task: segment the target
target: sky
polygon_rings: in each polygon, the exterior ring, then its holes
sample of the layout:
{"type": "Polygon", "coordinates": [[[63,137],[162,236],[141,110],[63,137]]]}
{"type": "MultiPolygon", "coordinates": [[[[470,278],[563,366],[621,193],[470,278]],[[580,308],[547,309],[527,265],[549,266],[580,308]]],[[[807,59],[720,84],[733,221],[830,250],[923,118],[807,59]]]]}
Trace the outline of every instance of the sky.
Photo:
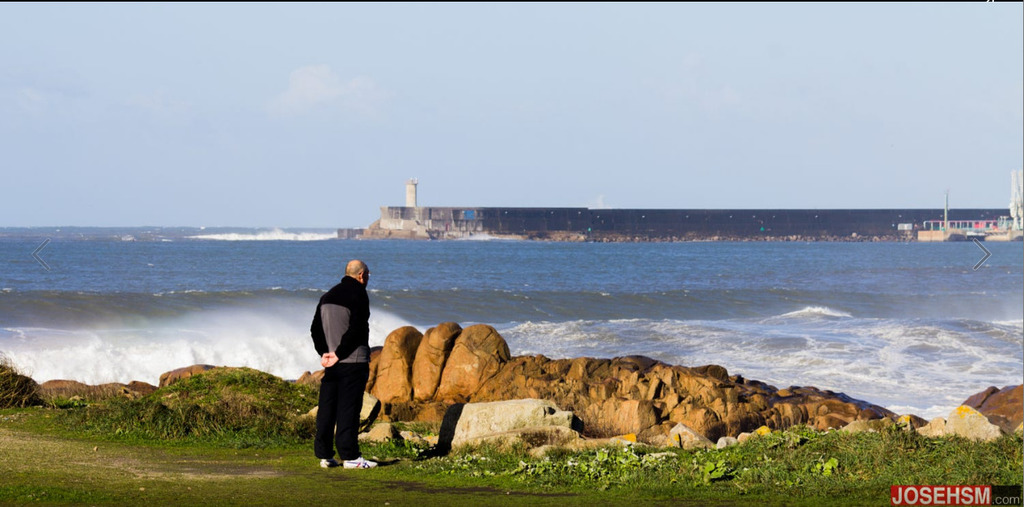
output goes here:
{"type": "Polygon", "coordinates": [[[952,208],[1004,208],[1010,203],[1010,172],[1024,167],[1024,7],[1019,3],[820,3],[372,4],[371,3],[0,4],[0,226],[142,226],[365,227],[379,217],[379,206],[404,206],[406,179],[417,178],[420,206],[647,208],[942,208],[947,190],[952,208]]]}

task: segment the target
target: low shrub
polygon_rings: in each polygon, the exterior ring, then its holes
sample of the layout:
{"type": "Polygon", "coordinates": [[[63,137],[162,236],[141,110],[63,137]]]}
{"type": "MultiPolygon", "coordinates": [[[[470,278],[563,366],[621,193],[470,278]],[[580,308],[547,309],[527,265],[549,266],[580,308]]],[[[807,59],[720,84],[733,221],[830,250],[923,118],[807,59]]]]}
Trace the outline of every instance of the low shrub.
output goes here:
{"type": "Polygon", "coordinates": [[[218,368],[189,377],[137,399],[114,399],[85,408],[66,411],[63,415],[64,422],[96,433],[135,438],[167,440],[229,440],[242,447],[259,446],[271,443],[311,439],[315,430],[315,422],[305,415],[317,402],[316,391],[307,386],[290,383],[272,375],[249,368],[218,368]]]}
{"type": "Polygon", "coordinates": [[[22,374],[6,356],[0,354],[0,409],[9,408],[20,408],[43,404],[38,392],[39,386],[34,380],[22,374]]]}

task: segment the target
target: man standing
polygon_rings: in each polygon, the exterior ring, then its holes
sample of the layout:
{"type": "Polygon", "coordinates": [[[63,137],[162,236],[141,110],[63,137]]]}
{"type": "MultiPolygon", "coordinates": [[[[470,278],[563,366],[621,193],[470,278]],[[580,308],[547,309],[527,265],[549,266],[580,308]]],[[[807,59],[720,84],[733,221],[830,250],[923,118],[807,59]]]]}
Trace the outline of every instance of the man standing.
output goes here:
{"type": "Polygon", "coordinates": [[[359,419],[363,396],[369,373],[369,302],[366,290],[370,272],[363,261],[351,260],[346,266],[344,278],[320,298],[310,329],[314,345],[325,370],[320,389],[314,450],[323,468],[342,465],[346,468],[374,468],[378,463],[361,458],[358,441],[359,419]],[[341,463],[334,459],[334,446],[336,446],[341,463]]]}

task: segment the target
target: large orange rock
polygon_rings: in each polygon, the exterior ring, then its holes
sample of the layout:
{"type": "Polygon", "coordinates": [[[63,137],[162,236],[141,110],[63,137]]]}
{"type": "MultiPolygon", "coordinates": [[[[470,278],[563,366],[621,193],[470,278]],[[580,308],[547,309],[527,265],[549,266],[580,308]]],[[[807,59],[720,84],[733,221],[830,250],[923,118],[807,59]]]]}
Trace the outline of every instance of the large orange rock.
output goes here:
{"type": "Polygon", "coordinates": [[[215,366],[203,364],[197,364],[188,367],[180,368],[164,373],[160,376],[159,383],[159,387],[164,387],[172,384],[180,380],[205,371],[216,368],[215,366]]]}
{"type": "Polygon", "coordinates": [[[600,402],[596,402],[586,409],[583,416],[584,428],[589,434],[603,436],[612,436],[640,432],[656,425],[658,421],[658,416],[652,403],[646,400],[611,398],[600,402]]]}
{"type": "Polygon", "coordinates": [[[496,375],[511,358],[507,343],[493,327],[483,324],[479,324],[463,329],[456,339],[442,374],[440,384],[435,395],[436,400],[453,403],[466,402],[484,382],[496,375]]]}
{"type": "Polygon", "coordinates": [[[368,392],[372,392],[376,379],[379,364],[379,360],[382,349],[381,346],[370,347],[369,375],[365,391],[368,392]]]}
{"type": "Polygon", "coordinates": [[[998,425],[1005,433],[1011,433],[1024,422],[1024,384],[1015,386],[1009,386],[999,389],[993,386],[968,398],[962,405],[972,407],[985,416],[993,424],[998,425]]]}
{"type": "Polygon", "coordinates": [[[376,375],[371,393],[383,403],[392,403],[410,401],[412,397],[412,384],[411,377],[414,358],[423,336],[418,330],[411,326],[405,326],[392,331],[387,337],[376,366],[376,375]]]}
{"type": "Polygon", "coordinates": [[[325,373],[325,370],[318,370],[320,371],[312,372],[306,371],[296,380],[296,384],[301,385],[307,385],[314,388],[319,389],[320,384],[325,373]]]}
{"type": "Polygon", "coordinates": [[[135,395],[142,396],[148,395],[157,390],[157,386],[154,386],[148,383],[139,381],[131,381],[126,385],[127,390],[135,395]]]}
{"type": "MultiPolygon", "coordinates": [[[[531,398],[547,400],[582,417],[587,436],[602,437],[633,433],[650,442],[664,441],[671,429],[681,424],[711,440],[752,431],[764,425],[778,429],[806,423],[818,429],[840,428],[855,420],[869,420],[896,416],[883,408],[844,395],[811,387],[793,387],[781,389],[736,375],[730,376],[726,369],[717,365],[690,367],[669,365],[641,355],[608,359],[582,358],[553,360],[541,355],[511,357],[504,339],[489,325],[470,326],[459,333],[446,360],[443,353],[445,340],[458,325],[449,322],[447,332],[440,325],[428,332],[428,337],[420,342],[413,368],[413,399],[397,398],[385,407],[385,415],[392,420],[439,420],[445,407],[456,403],[500,401],[531,398]],[[437,369],[441,369],[440,382],[431,398],[432,375],[437,369]]],[[[386,364],[382,355],[380,369],[386,364]]],[[[387,377],[381,373],[378,382],[387,377]]]]}
{"type": "Polygon", "coordinates": [[[425,401],[432,399],[441,380],[441,375],[450,353],[458,336],[462,331],[461,325],[453,322],[445,322],[427,330],[421,341],[413,362],[412,372],[413,395],[416,400],[425,401]]]}

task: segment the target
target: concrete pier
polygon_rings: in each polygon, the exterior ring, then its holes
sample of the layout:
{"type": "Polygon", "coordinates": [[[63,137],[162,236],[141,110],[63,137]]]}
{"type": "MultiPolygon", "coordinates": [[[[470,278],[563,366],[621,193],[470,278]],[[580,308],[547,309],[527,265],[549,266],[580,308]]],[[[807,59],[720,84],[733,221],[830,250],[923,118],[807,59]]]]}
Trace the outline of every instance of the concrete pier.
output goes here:
{"type": "MultiPolygon", "coordinates": [[[[882,209],[866,210],[844,209],[821,210],[749,209],[718,210],[698,209],[600,209],[578,208],[405,207],[381,207],[381,218],[362,233],[363,238],[459,239],[487,236],[505,238],[574,241],[678,241],[705,240],[776,241],[799,240],[864,241],[946,241],[949,235],[923,230],[925,222],[946,219],[943,209],[882,209]]],[[[1006,214],[1006,209],[962,209],[949,211],[948,220],[995,221],[1006,214]]]]}

